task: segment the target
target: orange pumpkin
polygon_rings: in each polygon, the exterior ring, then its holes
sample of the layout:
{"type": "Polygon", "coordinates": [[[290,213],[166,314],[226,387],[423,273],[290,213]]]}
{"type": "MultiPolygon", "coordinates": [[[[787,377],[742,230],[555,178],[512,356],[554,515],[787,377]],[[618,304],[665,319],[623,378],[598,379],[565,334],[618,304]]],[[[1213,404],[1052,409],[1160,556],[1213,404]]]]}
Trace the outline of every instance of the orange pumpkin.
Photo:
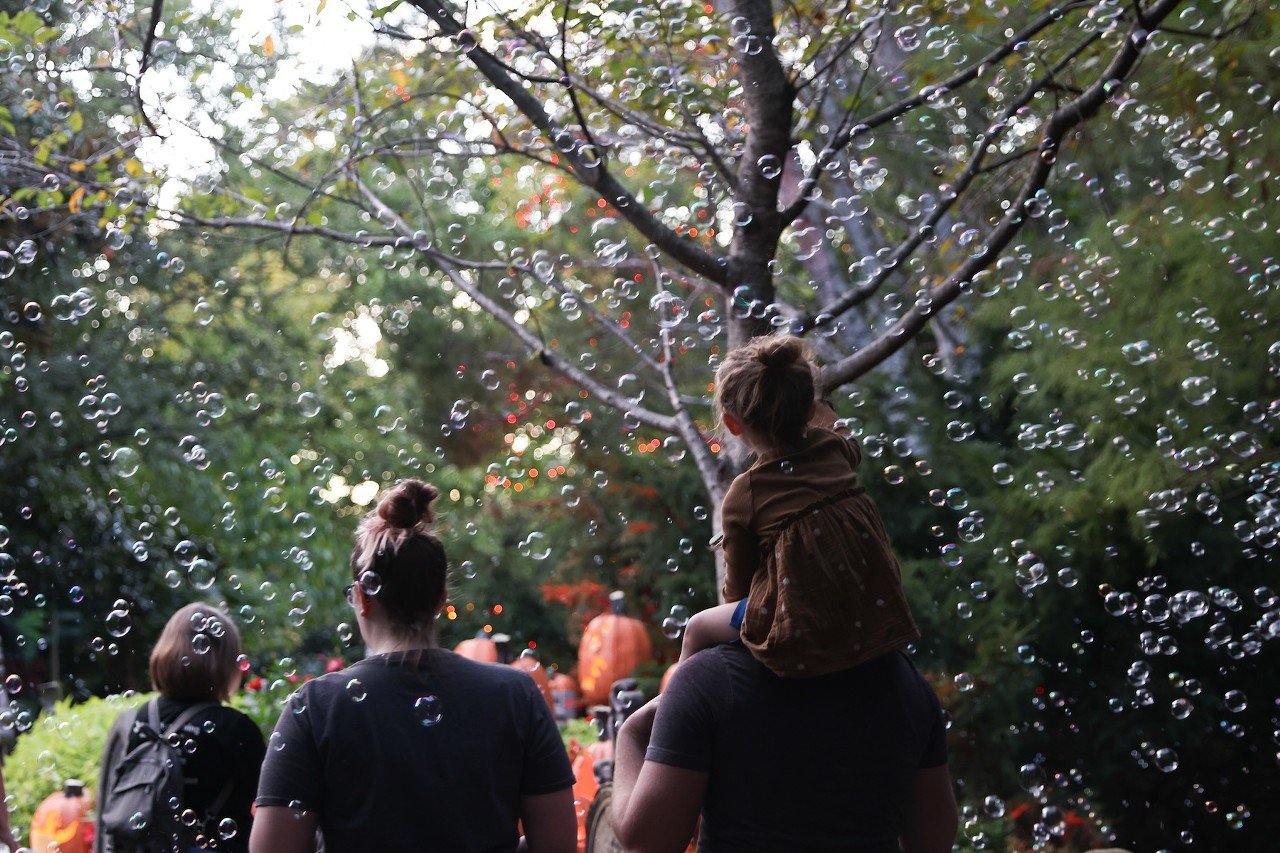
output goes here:
{"type": "Polygon", "coordinates": [[[549,709],[554,714],[554,702],[550,680],[545,667],[532,655],[522,655],[508,665],[525,672],[531,677],[539,689],[549,709]]]}
{"type": "Polygon", "coordinates": [[[595,764],[600,761],[611,761],[613,757],[613,743],[605,741],[598,741],[583,748],[576,740],[571,740],[569,749],[572,769],[575,781],[572,789],[578,826],[578,847],[580,852],[585,851],[587,838],[587,818],[590,807],[597,794],[599,785],[595,773],[595,764]]]}
{"type": "Polygon", "coordinates": [[[77,780],[67,780],[64,790],[51,795],[41,802],[33,816],[30,828],[30,843],[35,850],[57,853],[89,853],[93,849],[94,823],[89,814],[93,808],[93,798],[91,793],[85,791],[82,783],[77,780]]]}
{"type": "Polygon", "coordinates": [[[613,681],[630,676],[638,665],[650,660],[652,649],[648,631],[641,621],[624,615],[625,597],[621,590],[610,594],[611,612],[599,615],[587,625],[579,647],[579,677],[584,703],[590,705],[607,703],[613,681]]]}
{"type": "Polygon", "coordinates": [[[665,671],[661,679],[659,689],[659,694],[664,692],[670,680],[678,666],[678,661],[671,664],[665,671]]]}
{"type": "Polygon", "coordinates": [[[474,660],[487,663],[498,663],[498,652],[496,643],[481,631],[475,638],[462,641],[456,646],[454,651],[461,656],[474,660]]]}

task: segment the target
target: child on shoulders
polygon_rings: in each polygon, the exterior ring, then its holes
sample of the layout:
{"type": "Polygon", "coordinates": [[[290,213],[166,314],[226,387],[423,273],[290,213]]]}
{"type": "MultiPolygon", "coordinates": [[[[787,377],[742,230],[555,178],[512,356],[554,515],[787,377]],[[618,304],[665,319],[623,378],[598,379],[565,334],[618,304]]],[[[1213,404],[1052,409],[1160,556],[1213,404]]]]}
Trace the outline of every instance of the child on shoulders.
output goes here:
{"type": "Polygon", "coordinates": [[[802,341],[792,337],[760,337],[729,354],[716,372],[715,405],[724,428],[742,440],[757,457],[755,464],[733,481],[722,503],[721,514],[726,575],[723,596],[727,603],[695,614],[686,627],[681,660],[704,648],[740,639],[758,660],[778,675],[793,677],[815,676],[850,668],[918,639],[919,634],[902,592],[900,572],[877,508],[857,480],[856,469],[862,454],[857,444],[833,432],[834,413],[826,403],[815,401],[815,368],[802,341]]]}

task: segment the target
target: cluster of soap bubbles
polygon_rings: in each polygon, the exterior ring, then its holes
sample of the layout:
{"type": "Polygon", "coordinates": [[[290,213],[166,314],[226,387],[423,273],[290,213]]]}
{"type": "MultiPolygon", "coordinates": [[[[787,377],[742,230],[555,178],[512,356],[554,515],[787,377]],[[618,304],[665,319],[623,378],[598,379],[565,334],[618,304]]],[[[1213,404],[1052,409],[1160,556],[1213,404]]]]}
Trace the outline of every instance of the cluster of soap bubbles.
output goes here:
{"type": "MultiPolygon", "coordinates": [[[[267,370],[255,390],[196,380],[172,398],[191,418],[175,431],[148,420],[147,404],[104,363],[85,364],[70,404],[53,411],[40,400],[50,359],[31,337],[0,329],[0,356],[20,404],[4,422],[1,447],[87,425],[102,443],[75,445],[81,467],[110,474],[96,510],[125,545],[126,557],[162,578],[166,589],[232,597],[247,623],[268,612],[301,638],[336,596],[305,578],[334,560],[325,545],[333,508],[366,510],[381,483],[438,461],[497,422],[503,444],[485,470],[483,498],[506,509],[520,487],[584,517],[631,485],[640,459],[662,472],[730,449],[645,430],[675,395],[708,428],[708,378],[723,353],[728,324],[752,319],[759,329],[804,329],[825,362],[852,354],[913,311],[945,321],[923,371],[942,402],[937,437],[925,438],[934,416],[900,358],[837,403],[878,472],[862,476],[896,497],[919,488],[930,567],[953,588],[942,619],[964,637],[993,609],[1061,601],[1131,636],[1134,655],[1117,654],[1110,668],[1128,687],[1107,697],[1118,714],[1156,707],[1177,723],[1220,712],[1228,738],[1241,736],[1263,700],[1240,676],[1184,671],[1192,648],[1226,667],[1262,661],[1280,632],[1276,595],[1266,585],[1215,582],[1213,560],[1226,552],[1269,563],[1280,535],[1280,472],[1271,460],[1279,408],[1270,389],[1242,400],[1231,372],[1280,377],[1280,343],[1269,330],[1280,268],[1248,259],[1247,243],[1268,240],[1275,220],[1264,194],[1274,178],[1260,116],[1276,106],[1265,80],[1222,93],[1212,42],[1135,31],[1155,71],[1110,85],[1097,137],[1130,141],[1142,157],[1097,169],[1064,148],[1056,179],[1021,202],[1026,228],[1000,259],[966,286],[975,311],[1003,312],[990,344],[965,341],[966,320],[945,313],[928,285],[986,250],[990,223],[1015,203],[996,180],[986,200],[949,206],[975,134],[990,134],[1017,179],[1022,147],[1036,143],[1049,109],[1038,99],[1007,109],[1063,45],[1038,35],[954,92],[933,83],[968,65],[1025,22],[1024,10],[957,3],[944,15],[858,4],[822,21],[798,8],[779,9],[773,35],[759,24],[697,4],[637,7],[586,28],[561,68],[555,51],[497,36],[498,20],[476,21],[436,48],[463,62],[481,47],[547,84],[548,135],[513,120],[509,138],[535,155],[627,181],[635,192],[582,202],[561,179],[524,164],[509,174],[476,157],[475,110],[429,98],[379,120],[307,116],[294,128],[272,118],[263,135],[280,166],[323,156],[302,138],[361,138],[334,158],[370,158],[365,180],[379,194],[419,193],[428,213],[379,211],[363,217],[355,251],[322,270],[326,288],[362,292],[376,274],[396,284],[429,280],[445,297],[305,310],[326,355],[267,370]],[[408,347],[420,316],[459,336],[479,311],[477,297],[503,299],[512,323],[603,391],[544,395],[545,370],[531,378],[508,340],[461,367],[428,408],[398,405],[393,387],[363,414],[361,397],[336,382],[341,333],[371,316],[387,340],[408,347]],[[1079,483],[1096,484],[1098,457],[1137,461],[1155,447],[1172,471],[1135,471],[1134,536],[1164,561],[1163,537],[1194,520],[1210,532],[1178,547],[1205,564],[1203,584],[1150,572],[1140,582],[1119,573],[1144,557],[1108,552],[1118,577],[1099,586],[1069,542],[1025,542],[993,504],[1015,494],[1033,513],[1079,483]],[[812,61],[825,33],[850,37],[816,85],[843,99],[866,98],[866,115],[903,97],[920,100],[889,132],[857,125],[844,151],[809,130],[830,120],[807,112],[794,157],[744,152],[748,129],[742,84],[723,69],[774,50],[788,66],[812,61]],[[796,168],[815,171],[806,212],[769,256],[770,287],[730,281],[727,298],[628,230],[626,217],[641,206],[696,250],[720,255],[760,214],[734,192],[738,178],[786,186],[796,168]],[[1220,265],[1205,278],[1203,303],[1178,311],[1178,335],[1157,322],[1119,330],[1104,324],[1123,302],[1151,297],[1121,291],[1122,274],[1151,237],[1143,216],[1170,227],[1189,222],[1220,265]],[[587,139],[565,94],[582,82],[681,128],[624,121],[602,146],[587,139]],[[149,477],[165,477],[173,449],[183,467],[214,476],[221,490],[208,511],[142,493],[149,477]],[[283,419],[297,439],[232,466],[221,432],[283,419]],[[269,566],[237,565],[235,544],[279,518],[269,566]],[[470,279],[442,281],[424,259],[429,251],[451,251],[487,267],[470,279]],[[973,469],[963,455],[993,440],[991,421],[1013,409],[1008,446],[973,469]],[[984,346],[1029,360],[986,383],[975,376],[984,346]],[[1058,352],[1079,388],[1104,391],[1099,409],[1081,406],[1041,352],[1058,352]],[[1259,340],[1254,364],[1241,364],[1231,345],[1239,314],[1259,340]],[[660,62],[614,68],[597,58],[640,45],[660,62]],[[334,427],[359,436],[335,461],[314,434],[334,427]],[[376,146],[414,136],[414,157],[376,162],[376,146]],[[572,223],[577,243],[526,250],[523,236],[545,240],[572,223]],[[839,288],[870,290],[852,312],[827,310],[839,288]],[[1177,79],[1186,113],[1161,98],[1160,79],[1177,79]],[[1249,294],[1241,304],[1213,305],[1219,287],[1249,294]],[[415,445],[426,421],[447,449],[415,445]],[[921,249],[902,257],[893,244],[918,237],[921,249]],[[429,129],[409,111],[432,109],[429,129]],[[192,534],[209,510],[215,525],[192,534]],[[1078,308],[1070,318],[1041,306],[1078,308]],[[615,414],[601,397],[623,400],[615,414]]],[[[144,299],[117,260],[149,243],[123,216],[104,229],[104,252],[50,287],[4,303],[15,328],[63,327],[77,334],[75,358],[110,314],[131,319],[129,359],[146,361],[182,342],[169,325],[213,335],[232,314],[226,281],[177,294],[198,277],[202,245],[153,251],[147,261],[165,276],[160,299],[144,299]]],[[[639,583],[662,584],[661,634],[678,641],[697,597],[685,579],[711,565],[684,529],[645,552],[639,583]]],[[[509,550],[549,574],[584,551],[603,578],[614,557],[593,546],[616,520],[612,510],[587,519],[562,543],[563,524],[525,522],[509,550]]],[[[1068,820],[1052,795],[1079,782],[1044,759],[1021,768],[1021,791],[1032,798],[1032,844],[1061,840],[1068,820]]],[[[306,206],[323,222],[332,210],[276,188],[249,198],[227,173],[195,181],[194,192],[245,207],[248,219],[290,221],[306,206]]],[[[1054,12],[1070,33],[1098,34],[1097,50],[1118,48],[1131,22],[1126,5],[1107,0],[1054,12]]],[[[30,579],[57,560],[0,549],[0,617],[39,599],[30,579]]],[[[137,639],[141,597],[122,590],[89,648],[104,653],[137,639]]],[[[1176,779],[1194,763],[1173,734],[1132,745],[1140,766],[1176,779]]],[[[1084,665],[1019,636],[1000,650],[1024,671],[1077,672],[1084,665]]],[[[6,239],[0,250],[0,283],[23,282],[43,254],[35,239],[6,239]]],[[[985,821],[1008,817],[1005,795],[965,803],[966,834],[982,848],[985,821]]],[[[1000,687],[968,662],[943,680],[967,703],[1000,687]]],[[[1180,29],[1209,32],[1220,24],[1209,9],[1188,6],[1174,16],[1180,29]]],[[[424,727],[440,721],[440,698],[425,692],[411,710],[424,727]]],[[[1047,688],[1034,709],[1071,709],[1086,699],[1047,688]]],[[[69,120],[72,105],[31,92],[44,118],[69,120]]],[[[57,599],[84,606],[88,577],[57,585],[57,599]]],[[[71,192],[67,174],[36,176],[42,192],[71,192]]],[[[181,61],[183,39],[160,41],[156,62],[181,61]]],[[[135,211],[147,193],[122,183],[115,202],[135,211]]],[[[482,555],[468,551],[455,578],[475,582],[482,555]]],[[[0,59],[18,73],[31,65],[22,53],[0,44],[0,59]]],[[[356,641],[349,620],[331,631],[341,648],[356,641]]],[[[1079,628],[1080,658],[1096,648],[1093,628],[1079,628]]],[[[49,512],[28,501],[5,525],[49,512]]],[[[1090,82],[1066,70],[1061,97],[1090,82]]],[[[689,513],[702,529],[715,507],[700,504],[689,513]]],[[[1225,820],[1242,826],[1251,816],[1244,803],[1225,820]]],[[[369,572],[358,583],[375,596],[382,582],[369,572]]],[[[365,686],[351,678],[346,695],[362,703],[365,686]]],[[[588,102],[590,124],[614,121],[588,102]]],[[[466,519],[461,541],[484,540],[466,519]]]]}

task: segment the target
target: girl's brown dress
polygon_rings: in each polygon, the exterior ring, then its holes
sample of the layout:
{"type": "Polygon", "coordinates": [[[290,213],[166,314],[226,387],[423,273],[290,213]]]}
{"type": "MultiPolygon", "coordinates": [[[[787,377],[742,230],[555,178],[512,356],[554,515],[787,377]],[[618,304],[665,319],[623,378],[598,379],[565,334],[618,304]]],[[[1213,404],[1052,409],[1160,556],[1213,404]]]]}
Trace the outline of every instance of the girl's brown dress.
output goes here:
{"type": "Polygon", "coordinates": [[[726,602],[748,598],[740,636],[757,659],[779,675],[797,677],[820,675],[852,667],[920,638],[902,590],[900,572],[877,508],[858,483],[855,469],[862,455],[857,445],[827,430],[811,426],[801,446],[793,452],[764,458],[734,480],[721,506],[727,571],[724,592],[726,602]]]}

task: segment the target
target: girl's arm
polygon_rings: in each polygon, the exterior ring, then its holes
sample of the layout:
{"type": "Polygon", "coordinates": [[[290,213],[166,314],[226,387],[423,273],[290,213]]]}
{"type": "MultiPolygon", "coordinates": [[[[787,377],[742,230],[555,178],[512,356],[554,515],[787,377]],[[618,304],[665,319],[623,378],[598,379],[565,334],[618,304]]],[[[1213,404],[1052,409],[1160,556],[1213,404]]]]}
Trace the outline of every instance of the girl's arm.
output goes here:
{"type": "Polygon", "coordinates": [[[739,477],[732,483],[721,504],[723,558],[726,564],[725,582],[721,594],[723,600],[735,602],[747,597],[750,590],[751,581],[759,565],[759,540],[751,526],[753,516],[749,479],[744,475],[739,477]]]}
{"type": "Polygon", "coordinates": [[[318,813],[311,811],[272,806],[264,806],[257,809],[250,839],[250,853],[311,853],[315,850],[318,813]]]}

